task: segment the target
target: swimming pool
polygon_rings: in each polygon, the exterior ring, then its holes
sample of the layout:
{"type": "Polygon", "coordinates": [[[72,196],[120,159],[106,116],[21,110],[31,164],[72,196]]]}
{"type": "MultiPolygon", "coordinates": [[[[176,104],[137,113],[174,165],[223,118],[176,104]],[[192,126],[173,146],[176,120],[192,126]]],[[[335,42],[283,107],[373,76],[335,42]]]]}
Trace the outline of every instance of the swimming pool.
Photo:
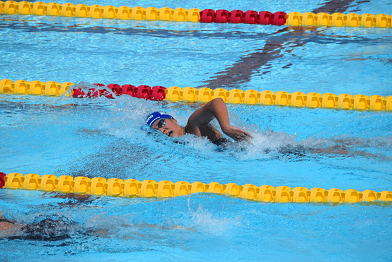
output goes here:
{"type": "MultiPolygon", "coordinates": [[[[146,114],[157,109],[169,112],[182,124],[199,105],[148,101],[125,96],[114,99],[76,99],[59,97],[0,95],[1,114],[0,171],[7,173],[29,173],[146,180],[193,181],[280,186],[295,186],[383,191],[391,189],[391,113],[262,106],[228,105],[232,122],[254,134],[252,145],[243,144],[221,151],[203,139],[185,137],[186,144],[177,144],[156,134],[150,134],[140,129],[146,114]],[[326,149],[343,143],[348,154],[337,153],[282,152],[282,148],[326,149]]],[[[265,90],[295,92],[340,93],[389,96],[392,92],[391,61],[391,29],[373,28],[286,28],[269,25],[183,23],[80,19],[76,18],[0,15],[1,78],[63,82],[175,86],[265,90]]],[[[201,194],[165,199],[90,197],[79,198],[66,195],[20,190],[1,190],[1,214],[24,224],[34,224],[46,218],[70,221],[59,228],[60,239],[43,239],[28,237],[0,238],[0,244],[6,260],[12,261],[22,258],[29,260],[127,260],[131,258],[145,261],[266,260],[334,260],[385,261],[391,258],[391,209],[389,204],[286,204],[263,203],[211,194],[201,194]]],[[[368,1],[298,1],[288,6],[286,0],[270,3],[207,1],[182,3],[168,0],[167,7],[284,11],[310,12],[324,6],[345,13],[392,13],[391,4],[386,1],[375,4],[368,1]]],[[[160,1],[140,1],[136,5],[163,7],[160,1]]],[[[103,1],[101,5],[130,5],[124,1],[103,1]]],[[[98,4],[93,1],[85,1],[87,5],[98,4]]]]}

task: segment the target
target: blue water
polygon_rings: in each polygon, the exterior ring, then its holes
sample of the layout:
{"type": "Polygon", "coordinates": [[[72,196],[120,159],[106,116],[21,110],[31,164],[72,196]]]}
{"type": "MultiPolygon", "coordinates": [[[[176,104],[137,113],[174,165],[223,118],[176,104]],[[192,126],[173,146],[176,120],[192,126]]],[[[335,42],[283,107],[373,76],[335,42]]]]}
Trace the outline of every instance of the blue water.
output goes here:
{"type": "MultiPolygon", "coordinates": [[[[0,172],[10,172],[97,177],[146,180],[193,181],[280,186],[295,186],[383,191],[392,190],[391,175],[392,113],[262,106],[228,105],[231,123],[248,131],[254,136],[251,144],[237,144],[222,151],[203,139],[185,135],[178,144],[163,136],[140,129],[146,115],[153,110],[161,110],[171,113],[183,126],[191,113],[201,105],[147,101],[125,96],[114,99],[76,99],[59,97],[0,95],[0,172]],[[282,152],[282,148],[306,148],[302,153],[282,152]],[[315,155],[314,150],[324,150],[315,155]]],[[[72,82],[78,85],[86,85],[90,83],[177,86],[248,89],[295,92],[341,93],[392,96],[392,79],[390,72],[392,64],[391,29],[361,28],[326,28],[306,29],[238,24],[206,24],[80,19],[73,18],[0,15],[0,79],[72,82]]],[[[68,237],[54,241],[29,239],[22,232],[11,238],[0,232],[0,245],[6,261],[20,260],[77,261],[85,260],[198,261],[212,260],[219,261],[308,260],[321,261],[391,261],[392,215],[391,206],[384,204],[268,204],[215,195],[203,194],[166,199],[90,197],[82,198],[36,191],[0,190],[0,215],[24,225],[38,222],[47,217],[72,221],[69,226],[57,229],[69,232],[68,237]]],[[[168,1],[166,7],[285,11],[307,12],[328,5],[328,1],[300,1],[287,5],[287,1],[258,4],[250,1],[234,2],[216,1],[188,2],[168,1]]],[[[345,12],[392,14],[391,4],[384,0],[377,4],[364,1],[346,1],[345,12]]],[[[164,7],[160,1],[141,1],[134,5],[164,7]]],[[[103,1],[101,5],[131,5],[120,1],[103,1]]],[[[98,2],[83,2],[89,6],[98,2]]]]}

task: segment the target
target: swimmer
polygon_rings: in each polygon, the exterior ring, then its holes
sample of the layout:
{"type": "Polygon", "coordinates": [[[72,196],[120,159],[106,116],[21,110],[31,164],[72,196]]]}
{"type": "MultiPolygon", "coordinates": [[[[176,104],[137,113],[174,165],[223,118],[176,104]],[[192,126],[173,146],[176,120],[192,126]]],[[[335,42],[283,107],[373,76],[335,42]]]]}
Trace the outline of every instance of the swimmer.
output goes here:
{"type": "MultiPolygon", "coordinates": [[[[215,118],[218,120],[220,127],[224,134],[230,137],[236,141],[248,141],[253,138],[249,133],[239,128],[230,125],[227,108],[224,102],[221,98],[216,98],[194,112],[189,118],[185,127],[178,125],[177,120],[170,115],[157,112],[151,113],[146,120],[146,124],[151,127],[170,137],[178,137],[187,134],[192,134],[198,137],[206,137],[213,143],[219,146],[225,146],[231,141],[226,138],[214,127],[209,123],[215,118]]],[[[315,154],[335,155],[358,156],[390,160],[391,158],[361,151],[356,151],[352,152],[348,150],[347,146],[352,145],[361,145],[363,142],[355,140],[353,137],[348,139],[344,139],[330,140],[338,144],[331,147],[323,148],[307,148],[303,146],[292,147],[288,145],[280,147],[277,151],[285,155],[290,154],[300,156],[304,156],[308,153],[315,154]]]]}
{"type": "MultiPolygon", "coordinates": [[[[4,217],[0,210],[0,240],[5,239],[35,240],[40,241],[53,241],[69,239],[75,236],[79,236],[84,235],[88,236],[107,237],[118,233],[117,228],[115,224],[124,229],[129,228],[135,228],[136,230],[145,229],[172,230],[183,230],[195,232],[197,231],[190,227],[186,227],[178,225],[162,226],[154,224],[149,224],[145,223],[141,224],[130,224],[125,221],[117,220],[117,222],[115,217],[112,218],[114,224],[105,222],[97,224],[96,217],[92,217],[93,224],[89,225],[83,225],[62,216],[44,217],[37,217],[34,222],[28,224],[19,222],[14,219],[8,219],[4,217]]],[[[135,237],[137,233],[133,232],[133,237],[135,237]]],[[[144,237],[141,233],[138,237],[144,237]]],[[[110,217],[106,219],[111,219],[110,217]]]]}
{"type": "Polygon", "coordinates": [[[250,134],[239,128],[230,125],[227,107],[221,98],[216,98],[194,112],[189,118],[185,127],[180,126],[174,118],[170,115],[157,112],[151,113],[146,120],[146,124],[151,127],[170,137],[176,137],[183,136],[186,134],[191,134],[200,137],[205,137],[215,144],[221,145],[231,141],[224,137],[221,132],[211,125],[211,121],[216,118],[223,133],[236,141],[248,141],[252,138],[250,134]]]}
{"type": "Polygon", "coordinates": [[[14,220],[10,220],[5,218],[0,211],[0,239],[4,238],[11,239],[39,240],[52,241],[66,239],[71,237],[71,233],[76,231],[78,224],[65,218],[61,217],[56,217],[52,218],[46,217],[38,222],[34,222],[29,224],[20,223],[14,220]]]}

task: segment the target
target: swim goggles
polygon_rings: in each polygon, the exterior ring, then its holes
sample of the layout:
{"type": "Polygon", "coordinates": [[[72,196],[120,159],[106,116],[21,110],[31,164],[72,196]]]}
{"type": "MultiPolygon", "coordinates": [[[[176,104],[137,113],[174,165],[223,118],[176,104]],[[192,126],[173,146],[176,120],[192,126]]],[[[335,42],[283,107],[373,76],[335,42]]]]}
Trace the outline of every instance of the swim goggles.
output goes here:
{"type": "Polygon", "coordinates": [[[157,127],[158,129],[163,128],[166,124],[166,118],[163,118],[159,120],[157,127]]]}

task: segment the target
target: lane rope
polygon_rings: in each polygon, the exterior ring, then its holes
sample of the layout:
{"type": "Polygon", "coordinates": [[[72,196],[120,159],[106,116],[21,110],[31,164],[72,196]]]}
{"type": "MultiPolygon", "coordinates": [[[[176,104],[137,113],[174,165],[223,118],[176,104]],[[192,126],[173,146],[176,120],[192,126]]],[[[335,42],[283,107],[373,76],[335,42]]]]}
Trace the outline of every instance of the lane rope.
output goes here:
{"type": "Polygon", "coordinates": [[[220,88],[216,89],[186,87],[182,88],[174,86],[167,88],[160,86],[151,87],[147,85],[136,86],[127,84],[121,86],[117,84],[110,84],[106,86],[98,83],[94,84],[97,88],[71,88],[74,84],[70,82],[65,82],[61,84],[54,81],[49,81],[45,83],[41,81],[33,81],[17,80],[14,82],[8,79],[2,79],[0,82],[0,94],[38,95],[53,96],[71,96],[75,98],[91,98],[103,96],[110,98],[122,95],[128,95],[139,98],[156,101],[160,101],[164,100],[174,102],[193,102],[206,103],[216,98],[221,98],[227,103],[236,104],[259,105],[272,105],[283,106],[333,109],[383,111],[392,112],[392,96],[385,97],[378,95],[374,95],[368,96],[360,94],[353,95],[349,94],[343,94],[337,95],[330,93],[324,93],[310,92],[306,94],[302,92],[296,92],[290,93],[283,91],[273,92],[269,90],[265,90],[260,92],[256,90],[246,90],[234,89],[228,90],[220,88]]]}
{"type": "Polygon", "coordinates": [[[150,7],[145,8],[138,6],[133,7],[123,6],[117,7],[110,5],[105,6],[97,5],[91,5],[66,3],[62,4],[52,2],[47,4],[42,2],[12,1],[0,2],[0,13],[12,15],[16,14],[20,15],[55,16],[103,19],[138,20],[187,22],[214,23],[244,23],[251,24],[299,26],[324,27],[364,27],[391,28],[391,16],[384,14],[377,14],[375,15],[367,13],[360,15],[356,13],[335,13],[331,14],[325,13],[316,13],[307,12],[303,13],[295,12],[275,12],[248,10],[249,11],[235,10],[230,11],[221,9],[219,10],[208,9],[202,10],[195,8],[188,9],[182,8],[177,8],[173,9],[165,7],[160,8],[150,7]]]}
{"type": "Polygon", "coordinates": [[[295,187],[281,186],[275,187],[268,185],[256,186],[251,184],[247,184],[240,186],[234,183],[229,183],[224,185],[214,182],[207,184],[198,181],[191,183],[184,181],[173,182],[165,180],[157,182],[153,180],[145,180],[141,181],[134,179],[128,179],[124,180],[116,178],[111,178],[107,179],[100,177],[91,178],[80,176],[74,177],[65,175],[57,177],[55,175],[47,174],[40,176],[37,174],[29,174],[23,175],[19,173],[11,173],[5,176],[0,176],[0,186],[2,180],[5,189],[14,189],[37,190],[51,192],[82,194],[117,197],[165,198],[176,197],[198,193],[212,193],[249,200],[262,202],[283,203],[289,202],[302,203],[307,203],[311,202],[320,203],[352,203],[363,202],[374,203],[378,201],[392,202],[392,192],[388,191],[376,192],[372,190],[365,190],[361,192],[354,189],[348,189],[344,191],[340,189],[334,188],[327,190],[320,188],[295,187]]]}

